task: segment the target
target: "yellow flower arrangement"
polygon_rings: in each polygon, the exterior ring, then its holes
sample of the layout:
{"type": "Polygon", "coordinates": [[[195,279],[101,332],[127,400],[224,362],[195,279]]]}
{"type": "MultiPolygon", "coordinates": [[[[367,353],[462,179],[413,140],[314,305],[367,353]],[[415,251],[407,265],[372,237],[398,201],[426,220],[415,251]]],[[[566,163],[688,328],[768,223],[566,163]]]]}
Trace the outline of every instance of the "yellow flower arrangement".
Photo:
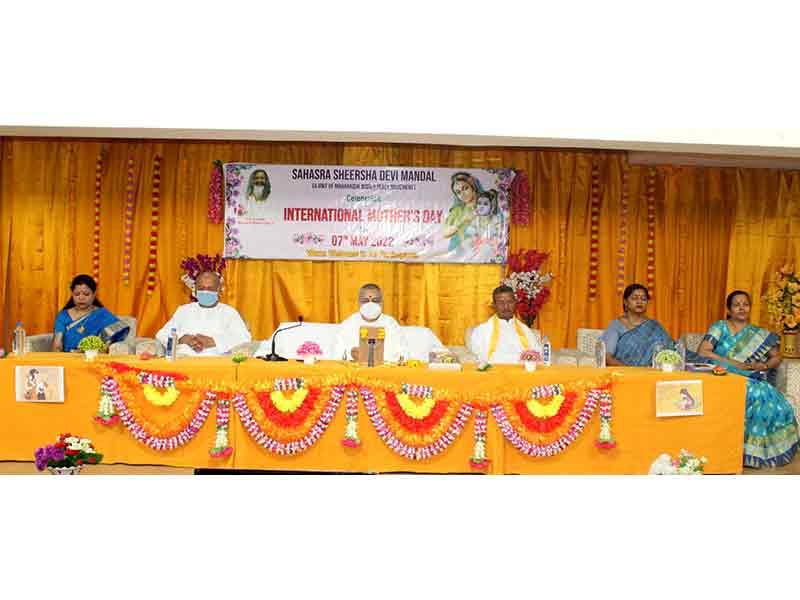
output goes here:
{"type": "Polygon", "coordinates": [[[558,394],[553,396],[551,401],[545,405],[538,400],[533,398],[527,401],[526,405],[529,411],[535,416],[539,418],[548,418],[557,414],[564,400],[564,395],[558,394]]]}
{"type": "Polygon", "coordinates": [[[436,402],[432,397],[425,398],[419,403],[415,402],[408,394],[402,393],[396,394],[396,397],[398,402],[405,413],[412,418],[420,420],[426,418],[431,412],[436,402]]]}
{"type": "Polygon", "coordinates": [[[793,265],[786,264],[774,274],[764,298],[766,303],[770,322],[781,329],[796,329],[800,324],[800,279],[796,273],[793,265]]]}
{"type": "Polygon", "coordinates": [[[284,394],[283,391],[272,391],[270,397],[276,408],[283,413],[287,413],[295,411],[302,403],[305,399],[308,393],[308,389],[304,387],[294,391],[288,399],[284,394]]]}
{"type": "Polygon", "coordinates": [[[146,384],[142,386],[144,397],[152,404],[158,406],[171,406],[177,399],[181,392],[174,386],[168,387],[162,392],[153,386],[146,384]]]}

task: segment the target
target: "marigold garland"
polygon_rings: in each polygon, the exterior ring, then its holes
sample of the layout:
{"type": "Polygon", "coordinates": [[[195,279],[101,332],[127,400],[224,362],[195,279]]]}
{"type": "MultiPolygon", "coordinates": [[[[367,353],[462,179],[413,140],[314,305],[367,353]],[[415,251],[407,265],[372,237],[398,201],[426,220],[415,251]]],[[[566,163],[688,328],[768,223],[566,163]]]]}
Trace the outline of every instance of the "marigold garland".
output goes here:
{"type": "Polygon", "coordinates": [[[240,419],[243,426],[255,443],[269,451],[279,455],[293,455],[305,451],[316,443],[330,424],[341,401],[344,391],[344,386],[334,386],[330,391],[330,396],[318,418],[314,420],[313,424],[304,435],[298,439],[287,442],[276,439],[263,429],[251,410],[247,402],[244,394],[238,394],[233,397],[232,403],[240,419]]]}
{"type": "Polygon", "coordinates": [[[601,200],[600,187],[600,173],[599,166],[596,161],[593,161],[591,173],[590,218],[590,246],[589,279],[588,283],[589,291],[589,300],[593,302],[596,298],[599,275],[599,227],[601,200]]]}
{"type": "Polygon", "coordinates": [[[647,264],[646,284],[651,298],[655,293],[655,240],[656,218],[656,204],[655,200],[656,178],[656,169],[652,166],[648,171],[646,187],[647,209],[647,229],[648,233],[647,264]]]}
{"type": "Polygon", "coordinates": [[[627,245],[628,225],[629,193],[629,173],[627,163],[622,166],[622,187],[619,220],[619,244],[617,254],[617,292],[620,296],[623,294],[626,282],[626,274],[625,265],[627,245]]]}
{"type": "Polygon", "coordinates": [[[398,395],[392,390],[385,390],[384,395],[386,408],[394,420],[407,431],[418,434],[424,434],[429,432],[435,427],[440,424],[448,409],[449,402],[443,400],[435,401],[432,397],[424,400],[430,402],[429,409],[427,404],[424,417],[416,417],[407,410],[401,402],[399,396],[405,396],[408,402],[414,402],[406,395],[402,394],[398,395]]]}
{"type": "Polygon", "coordinates": [[[96,159],[95,172],[94,218],[93,239],[92,267],[93,277],[95,281],[99,281],[100,267],[100,251],[101,199],[102,177],[103,164],[104,158],[102,153],[99,153],[96,159]]]}
{"type": "Polygon", "coordinates": [[[309,388],[302,388],[293,393],[298,394],[302,393],[302,401],[296,407],[291,410],[283,410],[275,401],[273,395],[283,393],[272,391],[273,392],[260,391],[256,392],[256,397],[260,406],[264,412],[265,417],[271,421],[275,426],[288,429],[295,429],[301,426],[314,408],[321,393],[321,388],[317,386],[309,388]]]}
{"type": "Polygon", "coordinates": [[[157,254],[158,242],[158,230],[160,214],[160,191],[161,169],[161,157],[157,155],[154,157],[153,168],[152,195],[151,206],[151,224],[147,273],[147,295],[151,295],[155,289],[156,283],[157,254]]]}
{"type": "Polygon", "coordinates": [[[129,285],[131,262],[131,253],[133,229],[133,221],[135,209],[134,178],[134,162],[133,158],[128,158],[127,163],[126,192],[126,201],[123,228],[124,233],[123,246],[123,257],[122,280],[124,285],[129,285]]]}
{"type": "Polygon", "coordinates": [[[530,400],[526,402],[519,401],[513,404],[515,410],[525,428],[532,432],[539,433],[548,433],[560,427],[572,410],[577,399],[577,393],[573,391],[569,391],[560,396],[560,401],[555,401],[550,404],[555,407],[555,411],[547,411],[547,416],[541,416],[536,414],[530,410],[531,403],[536,401],[530,400]]]}
{"type": "Polygon", "coordinates": [[[375,396],[369,388],[361,387],[360,392],[367,413],[379,437],[394,453],[411,460],[428,460],[442,453],[460,436],[473,410],[472,404],[466,403],[461,404],[455,416],[450,422],[447,430],[432,441],[422,446],[412,446],[402,441],[391,429],[382,415],[375,396]]]}

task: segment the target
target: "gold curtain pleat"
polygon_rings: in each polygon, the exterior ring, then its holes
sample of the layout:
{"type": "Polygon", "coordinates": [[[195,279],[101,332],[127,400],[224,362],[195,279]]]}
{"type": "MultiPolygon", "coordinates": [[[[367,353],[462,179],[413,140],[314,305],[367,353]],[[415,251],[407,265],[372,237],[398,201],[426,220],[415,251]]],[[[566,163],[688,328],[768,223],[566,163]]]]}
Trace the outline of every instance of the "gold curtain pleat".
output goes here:
{"type": "MultiPolygon", "coordinates": [[[[624,266],[626,283],[646,281],[648,236],[646,184],[650,167],[627,165],[624,153],[376,144],[82,140],[7,138],[0,141],[0,271],[5,343],[16,320],[21,320],[30,334],[51,331],[55,314],[68,298],[68,283],[76,273],[91,273],[96,157],[103,153],[100,282],[99,297],[116,314],[136,316],[140,335],[152,335],[188,296],[179,264],[186,255],[222,253],[222,227],[207,222],[207,196],[212,160],[292,164],[401,165],[464,168],[517,168],[527,172],[531,188],[530,225],[511,225],[510,250],[535,248],[551,253],[546,268],[555,274],[551,294],[537,325],[559,347],[573,347],[578,327],[603,327],[621,311],[621,299],[616,288],[623,176],[627,172],[627,241],[624,266]],[[161,207],[156,290],[150,297],[146,292],[154,156],[161,156],[161,207]],[[600,173],[600,263],[597,299],[588,300],[592,167],[600,173]],[[127,160],[133,159],[135,210],[130,284],[122,283],[127,160]]],[[[655,295],[649,311],[676,337],[687,331],[704,331],[710,322],[724,316],[724,296],[735,287],[754,293],[754,320],[765,325],[760,299],[772,270],[798,257],[797,237],[800,232],[800,173],[783,171],[666,166],[656,167],[655,295]]],[[[306,321],[337,322],[354,311],[358,286],[370,281],[384,289],[386,311],[404,323],[429,326],[446,344],[462,344],[466,328],[488,318],[492,291],[504,273],[500,266],[389,263],[231,260],[227,270],[223,300],[240,310],[257,340],[268,337],[279,322],[303,316],[306,321]]]]}

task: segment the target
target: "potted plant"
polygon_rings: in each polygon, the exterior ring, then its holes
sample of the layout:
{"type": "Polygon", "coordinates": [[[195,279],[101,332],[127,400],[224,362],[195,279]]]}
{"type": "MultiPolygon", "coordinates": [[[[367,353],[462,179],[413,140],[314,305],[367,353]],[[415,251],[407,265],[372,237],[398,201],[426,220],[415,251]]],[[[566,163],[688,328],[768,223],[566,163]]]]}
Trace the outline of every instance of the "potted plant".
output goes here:
{"type": "Polygon", "coordinates": [[[538,363],[542,362],[542,357],[540,353],[534,350],[527,349],[521,352],[519,360],[523,363],[526,371],[531,372],[535,371],[538,363]]]}
{"type": "Polygon", "coordinates": [[[540,269],[548,257],[547,253],[531,250],[521,250],[510,255],[508,261],[509,275],[501,282],[513,289],[517,300],[517,312],[520,318],[528,327],[532,326],[542,306],[550,294],[550,290],[546,286],[551,282],[553,275],[540,269]]]}
{"type": "Polygon", "coordinates": [[[782,334],[781,352],[784,357],[791,358],[800,358],[800,347],[798,347],[798,337],[800,333],[800,279],[794,269],[793,265],[785,265],[773,275],[764,299],[766,303],[770,321],[782,334]]]}
{"type": "Polygon", "coordinates": [[[97,452],[88,438],[83,438],[67,433],[58,436],[56,443],[39,448],[34,453],[36,468],[40,471],[47,469],[51,474],[60,475],[77,475],[86,464],[100,464],[103,455],[97,452]]]}
{"type": "Polygon", "coordinates": [[[99,352],[107,352],[107,344],[98,336],[87,336],[80,340],[78,344],[78,350],[83,352],[87,361],[90,362],[94,360],[99,352]]]}
{"type": "Polygon", "coordinates": [[[671,372],[682,367],[682,360],[680,355],[677,351],[670,349],[665,349],[657,352],[654,356],[653,361],[655,368],[661,369],[664,372],[671,372]]]}
{"type": "Polygon", "coordinates": [[[304,363],[308,365],[313,365],[322,355],[322,351],[320,347],[316,342],[310,341],[305,341],[296,351],[296,355],[303,359],[304,363]]]}

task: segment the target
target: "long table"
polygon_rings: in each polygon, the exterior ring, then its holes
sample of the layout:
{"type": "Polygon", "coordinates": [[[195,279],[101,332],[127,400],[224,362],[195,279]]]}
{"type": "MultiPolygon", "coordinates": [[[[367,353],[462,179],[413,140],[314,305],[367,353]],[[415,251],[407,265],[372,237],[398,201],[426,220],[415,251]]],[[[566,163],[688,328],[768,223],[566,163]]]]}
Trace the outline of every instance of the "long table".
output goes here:
{"type": "MultiPolygon", "coordinates": [[[[40,353],[0,360],[0,460],[32,460],[34,448],[52,441],[58,433],[69,432],[92,438],[107,463],[144,464],[202,468],[366,472],[470,473],[469,459],[473,451],[473,415],[461,435],[440,456],[418,461],[399,456],[382,441],[369,420],[362,401],[358,406],[358,430],[362,445],[354,449],[341,444],[347,421],[343,401],[322,437],[306,451],[289,457],[272,453],[255,443],[232,408],[228,435],[233,454],[220,459],[208,455],[216,433],[213,413],[194,439],[178,449],[164,452],[150,449],[134,439],[120,424],[108,428],[95,422],[104,361],[111,360],[144,370],[176,372],[188,376],[197,390],[204,387],[251,390],[256,386],[268,387],[275,378],[300,377],[312,382],[332,384],[345,381],[378,388],[397,387],[404,383],[428,386],[454,400],[484,405],[505,397],[525,395],[534,386],[558,383],[566,385],[613,379],[613,434],[617,444],[612,450],[595,447],[600,422],[596,413],[580,436],[560,454],[543,458],[526,457],[506,440],[492,415],[487,420],[486,447],[490,473],[545,474],[644,474],[659,453],[677,454],[681,447],[708,458],[706,473],[741,473],[746,379],[735,375],[720,377],[697,373],[665,373],[643,368],[598,369],[554,366],[527,373],[520,367],[493,367],[489,372],[479,372],[467,364],[463,372],[446,372],[407,367],[379,367],[371,369],[335,362],[307,366],[299,362],[269,363],[252,358],[238,365],[227,358],[180,359],[175,362],[119,357],[103,357],[94,363],[86,363],[80,355],[40,353]],[[64,404],[15,401],[16,366],[64,366],[65,400],[64,404]],[[704,393],[704,415],[657,418],[655,412],[655,383],[683,379],[702,380],[704,393]]],[[[181,401],[192,393],[187,391],[169,410],[148,405],[140,395],[137,400],[154,418],[177,418],[187,409],[181,401]]]]}

